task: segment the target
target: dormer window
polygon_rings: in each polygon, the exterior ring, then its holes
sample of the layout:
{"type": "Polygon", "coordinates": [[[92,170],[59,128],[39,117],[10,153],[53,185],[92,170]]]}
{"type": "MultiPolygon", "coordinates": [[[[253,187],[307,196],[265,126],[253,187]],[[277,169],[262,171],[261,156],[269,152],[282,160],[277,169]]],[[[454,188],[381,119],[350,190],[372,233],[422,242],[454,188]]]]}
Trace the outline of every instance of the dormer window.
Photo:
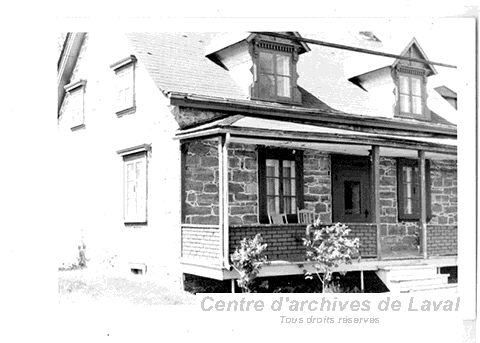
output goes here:
{"type": "Polygon", "coordinates": [[[227,71],[240,91],[252,100],[258,100],[288,104],[302,104],[302,94],[297,86],[297,64],[300,55],[311,50],[307,44],[302,41],[299,33],[295,32],[256,32],[254,33],[247,33],[243,36],[235,33],[217,36],[206,49],[206,57],[227,71]]]}
{"type": "Polygon", "coordinates": [[[400,108],[400,112],[403,114],[410,114],[421,115],[423,112],[422,81],[419,77],[413,76],[403,75],[399,75],[399,86],[400,108]]]}
{"type": "Polygon", "coordinates": [[[430,120],[430,114],[426,105],[426,82],[425,71],[420,69],[412,68],[402,66],[396,69],[396,92],[397,96],[396,111],[396,116],[414,119],[430,120]]]}
{"type": "Polygon", "coordinates": [[[410,60],[404,59],[397,59],[392,66],[392,74],[395,84],[396,101],[395,108],[395,116],[405,118],[431,121],[431,114],[427,106],[427,93],[426,88],[427,78],[432,75],[436,74],[436,71],[432,64],[427,63],[428,59],[425,53],[414,37],[401,54],[401,56],[412,58],[410,60]],[[425,61],[425,63],[419,60],[425,61]]]}
{"type": "Polygon", "coordinates": [[[254,46],[254,83],[252,89],[252,98],[260,100],[272,101],[290,103],[297,103],[301,102],[301,98],[296,86],[296,62],[298,59],[298,54],[296,46],[273,42],[259,41],[254,46]]]}
{"type": "Polygon", "coordinates": [[[291,99],[291,87],[292,83],[291,66],[292,53],[277,51],[266,51],[259,51],[258,64],[258,73],[259,95],[262,99],[279,99],[283,98],[287,99],[291,99]]]}

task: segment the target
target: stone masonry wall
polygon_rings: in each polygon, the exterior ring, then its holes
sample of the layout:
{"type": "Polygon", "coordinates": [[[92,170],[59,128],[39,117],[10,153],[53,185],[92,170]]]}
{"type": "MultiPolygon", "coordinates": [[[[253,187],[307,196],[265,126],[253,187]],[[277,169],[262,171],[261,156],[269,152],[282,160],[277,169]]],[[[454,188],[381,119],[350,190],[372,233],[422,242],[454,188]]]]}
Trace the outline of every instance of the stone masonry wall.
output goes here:
{"type": "Polygon", "coordinates": [[[379,192],[381,212],[380,210],[381,230],[381,242],[382,252],[387,254],[390,253],[394,254],[398,251],[404,251],[409,250],[413,253],[418,253],[419,237],[419,228],[417,222],[398,222],[397,175],[397,160],[393,158],[380,157],[380,187],[379,192]]]}
{"type": "Polygon", "coordinates": [[[218,140],[204,140],[187,143],[184,150],[185,156],[185,180],[184,189],[185,193],[184,216],[185,223],[194,224],[219,224],[218,207],[219,196],[218,181],[218,140]]]}
{"type": "Polygon", "coordinates": [[[258,161],[256,147],[255,145],[231,143],[228,148],[228,163],[229,185],[229,219],[230,225],[250,224],[254,224],[258,223],[258,161]]]}
{"type": "Polygon", "coordinates": [[[322,223],[331,223],[332,221],[331,168],[330,156],[327,154],[311,150],[306,150],[304,153],[304,205],[306,209],[315,211],[316,215],[319,215],[322,223]]]}
{"type": "Polygon", "coordinates": [[[431,171],[431,182],[432,188],[431,192],[432,208],[432,217],[431,224],[448,224],[453,225],[457,224],[457,163],[453,160],[435,160],[437,161],[431,161],[430,173],[431,171]]]}

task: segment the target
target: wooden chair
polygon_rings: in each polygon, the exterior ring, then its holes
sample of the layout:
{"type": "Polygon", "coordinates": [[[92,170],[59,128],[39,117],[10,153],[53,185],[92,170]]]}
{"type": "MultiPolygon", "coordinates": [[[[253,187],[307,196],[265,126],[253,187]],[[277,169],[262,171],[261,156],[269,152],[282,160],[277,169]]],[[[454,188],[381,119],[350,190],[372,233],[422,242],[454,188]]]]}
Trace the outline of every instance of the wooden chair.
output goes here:
{"type": "Polygon", "coordinates": [[[297,208],[297,210],[298,222],[304,224],[310,224],[315,222],[315,213],[316,212],[305,209],[303,209],[301,210],[297,208]]]}
{"type": "Polygon", "coordinates": [[[288,224],[288,222],[287,217],[285,213],[282,213],[278,214],[269,214],[268,216],[270,224],[288,224]]]}

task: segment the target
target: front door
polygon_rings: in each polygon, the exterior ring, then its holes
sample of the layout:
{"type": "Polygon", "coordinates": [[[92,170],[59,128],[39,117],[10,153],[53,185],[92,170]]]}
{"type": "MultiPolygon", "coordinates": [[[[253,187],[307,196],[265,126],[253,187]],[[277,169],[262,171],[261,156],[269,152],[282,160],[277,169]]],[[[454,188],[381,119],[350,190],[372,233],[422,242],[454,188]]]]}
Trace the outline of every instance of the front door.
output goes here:
{"type": "Polygon", "coordinates": [[[369,174],[369,158],[361,156],[332,155],[332,192],[333,214],[333,221],[347,223],[361,222],[366,223],[371,221],[370,181],[369,174]]]}

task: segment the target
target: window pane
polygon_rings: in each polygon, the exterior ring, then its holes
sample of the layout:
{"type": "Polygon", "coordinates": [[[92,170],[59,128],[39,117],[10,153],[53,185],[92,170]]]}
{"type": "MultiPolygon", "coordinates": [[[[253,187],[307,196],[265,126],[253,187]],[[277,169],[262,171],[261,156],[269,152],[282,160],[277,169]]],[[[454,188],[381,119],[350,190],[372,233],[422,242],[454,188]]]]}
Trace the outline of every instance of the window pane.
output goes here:
{"type": "Polygon", "coordinates": [[[267,179],[267,195],[278,195],[278,189],[275,185],[276,181],[278,184],[278,179],[268,178],[267,179]]]}
{"type": "Polygon", "coordinates": [[[403,189],[404,197],[403,201],[404,211],[405,214],[412,214],[413,208],[412,203],[413,191],[412,187],[413,185],[413,169],[414,168],[405,166],[402,168],[403,174],[403,189]]]}
{"type": "Polygon", "coordinates": [[[290,97],[290,79],[289,77],[279,76],[277,78],[277,95],[283,97],[290,97]]]}
{"type": "Polygon", "coordinates": [[[410,105],[410,97],[406,95],[402,95],[401,93],[400,98],[400,111],[405,113],[409,113],[411,112],[410,105]]]}
{"type": "Polygon", "coordinates": [[[360,182],[356,181],[344,181],[344,194],[345,214],[359,214],[361,206],[360,201],[360,182]]]}
{"type": "Polygon", "coordinates": [[[279,160],[267,159],[266,162],[267,169],[266,172],[267,177],[279,177],[279,160]]]}
{"type": "Polygon", "coordinates": [[[289,178],[284,178],[283,181],[283,195],[286,196],[292,195],[291,190],[291,179],[289,178]]]}
{"type": "Polygon", "coordinates": [[[260,72],[273,74],[274,72],[273,61],[273,54],[265,52],[260,52],[259,55],[259,66],[260,72]]]}
{"type": "Polygon", "coordinates": [[[278,54],[277,56],[276,54],[277,72],[278,75],[290,76],[290,56],[289,56],[278,54]]]}
{"type": "Polygon", "coordinates": [[[291,200],[291,212],[289,213],[296,213],[296,207],[297,209],[296,201],[296,197],[292,197],[291,200]]]}
{"type": "Polygon", "coordinates": [[[421,97],[416,96],[412,96],[412,112],[415,114],[422,114],[422,101],[421,97]]]}
{"type": "Polygon", "coordinates": [[[412,94],[414,95],[421,96],[421,83],[420,79],[416,78],[411,78],[412,84],[412,94]]]}
{"type": "Polygon", "coordinates": [[[267,203],[268,213],[272,214],[273,213],[277,213],[279,212],[276,207],[276,198],[274,197],[267,197],[267,203]]]}
{"type": "Polygon", "coordinates": [[[289,197],[284,197],[284,212],[288,214],[293,213],[292,210],[291,202],[291,198],[289,197]]]}
{"type": "Polygon", "coordinates": [[[399,76],[400,92],[402,94],[409,94],[410,92],[409,82],[409,78],[405,76],[399,76]]]}
{"type": "Polygon", "coordinates": [[[265,97],[274,97],[274,92],[275,88],[274,77],[270,75],[260,75],[259,78],[259,90],[260,96],[265,97]]]}

